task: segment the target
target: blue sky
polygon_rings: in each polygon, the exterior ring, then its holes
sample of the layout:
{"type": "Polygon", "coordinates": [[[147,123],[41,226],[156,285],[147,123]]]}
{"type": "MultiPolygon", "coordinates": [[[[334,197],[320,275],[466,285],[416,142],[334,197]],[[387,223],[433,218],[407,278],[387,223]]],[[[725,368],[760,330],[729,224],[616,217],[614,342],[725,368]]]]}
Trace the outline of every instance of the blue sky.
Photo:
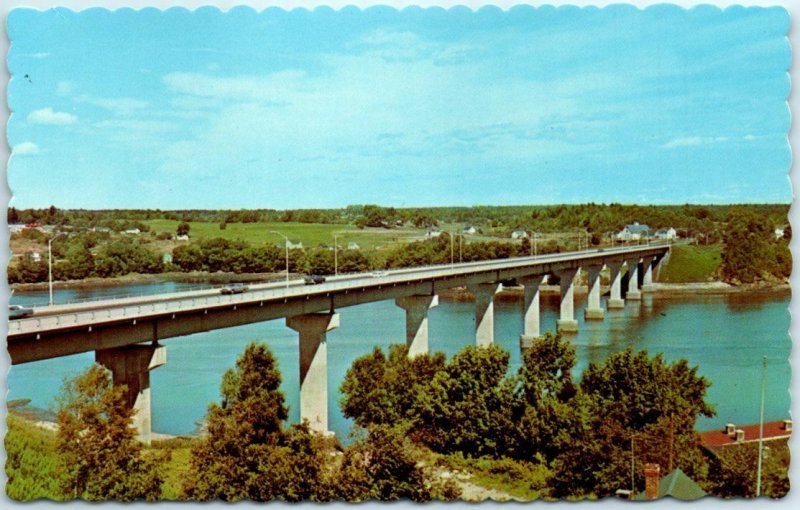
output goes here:
{"type": "Polygon", "coordinates": [[[273,208],[338,207],[360,202],[402,206],[577,203],[581,202],[682,203],[790,202],[788,126],[789,15],[782,9],[701,7],[690,10],[666,6],[639,9],[621,6],[606,8],[517,8],[507,11],[357,9],[297,11],[236,9],[226,14],[215,9],[118,11],[16,10],[9,14],[10,54],[9,182],[16,207],[149,208],[273,208]]]}

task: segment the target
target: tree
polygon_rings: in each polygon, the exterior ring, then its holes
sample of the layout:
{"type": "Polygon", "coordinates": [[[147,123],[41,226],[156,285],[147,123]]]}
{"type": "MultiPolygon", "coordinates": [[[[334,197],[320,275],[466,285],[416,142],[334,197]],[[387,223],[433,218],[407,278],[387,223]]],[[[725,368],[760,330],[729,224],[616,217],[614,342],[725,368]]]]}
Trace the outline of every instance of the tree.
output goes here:
{"type": "Polygon", "coordinates": [[[187,235],[188,235],[189,231],[190,231],[190,227],[189,223],[188,223],[184,221],[184,222],[179,223],[176,230],[178,236],[187,235]]]}
{"type": "Polygon", "coordinates": [[[722,255],[722,275],[724,280],[729,282],[752,283],[762,278],[772,267],[773,254],[770,248],[773,232],[768,228],[766,218],[748,209],[735,209],[730,213],[725,231],[725,244],[722,255]]]}
{"type": "Polygon", "coordinates": [[[230,369],[224,374],[221,386],[222,404],[211,404],[207,417],[207,435],[192,448],[189,469],[183,485],[183,495],[188,498],[202,500],[221,499],[227,501],[246,499],[265,501],[279,498],[292,501],[316,498],[325,458],[322,437],[313,435],[304,423],[284,431],[282,423],[288,416],[283,394],[279,389],[281,378],[275,358],[265,345],[250,343],[237,361],[235,369],[230,369]]]}
{"type": "Polygon", "coordinates": [[[432,495],[425,483],[422,471],[413,457],[409,453],[411,449],[410,443],[399,428],[386,426],[374,426],[369,429],[367,437],[356,442],[346,449],[334,485],[334,496],[349,501],[358,502],[373,499],[384,501],[391,501],[407,498],[417,502],[429,501],[432,495]]]}
{"type": "Polygon", "coordinates": [[[113,386],[109,371],[95,363],[85,372],[66,382],[58,401],[58,431],[55,444],[61,460],[61,486],[66,497],[71,499],[78,498],[95,501],[110,500],[130,501],[140,499],[151,501],[159,499],[163,478],[160,465],[167,459],[162,457],[147,459],[143,456],[142,446],[135,438],[135,430],[131,427],[133,410],[126,405],[123,386],[113,386]]]}
{"type": "Polygon", "coordinates": [[[219,225],[219,229],[222,230],[226,230],[227,226],[227,222],[223,220],[219,225]]]}
{"type": "MultiPolygon", "coordinates": [[[[746,497],[750,498],[755,496],[758,458],[758,443],[749,444],[732,445],[721,448],[717,453],[711,475],[711,492],[721,497],[746,497]]],[[[765,448],[762,467],[762,494],[774,498],[780,498],[786,496],[789,490],[789,451],[788,444],[784,441],[770,441],[765,448]]]]}
{"type": "MultiPolygon", "coordinates": [[[[697,374],[697,367],[690,368],[684,359],[667,365],[661,355],[649,357],[647,351],[635,352],[630,347],[609,357],[602,365],[591,364],[584,373],[573,407],[580,410],[581,421],[574,424],[573,431],[575,438],[572,448],[556,458],[552,483],[555,495],[559,497],[591,494],[601,497],[613,494],[618,488],[630,486],[630,470],[631,440],[637,445],[637,462],[641,467],[646,462],[662,462],[672,455],[675,464],[690,476],[702,481],[706,477],[707,468],[694,427],[698,416],[714,416],[714,409],[704,401],[710,382],[697,374]]],[[[641,483],[642,474],[640,470],[636,474],[637,483],[641,483]]]]}
{"type": "Polygon", "coordinates": [[[452,358],[442,370],[437,371],[426,390],[420,394],[416,402],[420,424],[417,433],[418,437],[435,451],[450,453],[459,451],[468,456],[501,455],[509,448],[515,379],[506,378],[509,360],[509,353],[491,344],[487,347],[470,346],[463,349],[452,358]]]}

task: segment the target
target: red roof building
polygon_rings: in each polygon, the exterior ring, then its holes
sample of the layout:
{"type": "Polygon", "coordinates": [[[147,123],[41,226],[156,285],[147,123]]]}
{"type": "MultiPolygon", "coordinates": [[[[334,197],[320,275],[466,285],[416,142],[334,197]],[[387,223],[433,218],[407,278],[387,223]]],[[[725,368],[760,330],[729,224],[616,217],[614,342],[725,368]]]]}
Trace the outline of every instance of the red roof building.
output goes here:
{"type": "MultiPolygon", "coordinates": [[[[724,429],[704,432],[700,432],[701,444],[707,448],[714,449],[731,445],[755,442],[759,441],[759,423],[737,427],[732,424],[727,424],[724,429]]],[[[781,420],[779,421],[765,422],[763,432],[763,440],[766,441],[790,438],[791,434],[792,426],[792,420],[781,420]]]]}

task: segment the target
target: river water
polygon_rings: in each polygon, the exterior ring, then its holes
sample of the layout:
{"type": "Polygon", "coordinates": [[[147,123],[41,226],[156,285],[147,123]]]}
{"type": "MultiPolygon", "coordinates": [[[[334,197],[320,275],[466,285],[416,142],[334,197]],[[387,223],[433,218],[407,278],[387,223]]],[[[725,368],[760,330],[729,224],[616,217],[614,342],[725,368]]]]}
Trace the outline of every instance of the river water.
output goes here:
{"type": "MultiPolygon", "coordinates": [[[[721,427],[726,423],[746,424],[758,422],[759,415],[762,354],[768,356],[766,420],[789,418],[790,352],[788,294],[757,293],[708,296],[653,297],[645,294],[643,302],[627,302],[625,310],[608,312],[604,321],[582,321],[583,296],[575,302],[580,332],[570,338],[577,350],[576,377],[591,363],[600,363],[611,354],[632,345],[634,349],[663,354],[668,361],[686,357],[692,366],[699,365],[699,373],[713,382],[706,399],[717,409],[717,417],[699,419],[697,429],[704,430],[721,427]]],[[[167,364],[151,372],[153,431],[170,434],[192,434],[212,401],[219,401],[219,385],[223,372],[233,364],[248,342],[265,342],[276,356],[283,376],[282,388],[290,409],[290,421],[299,420],[298,334],[286,327],[284,319],[163,340],[167,348],[167,364]]],[[[341,326],[328,334],[329,426],[345,442],[352,423],[340,414],[338,389],[352,361],[378,346],[386,350],[390,344],[405,342],[405,313],[390,300],[340,309],[341,326]]],[[[64,378],[75,375],[93,362],[94,353],[84,354],[13,366],[8,374],[8,400],[30,398],[32,407],[52,410],[64,378]]],[[[474,304],[442,300],[430,313],[430,349],[451,356],[466,345],[474,344],[474,304]]],[[[516,371],[520,364],[519,335],[522,329],[521,300],[497,300],[495,307],[495,342],[511,353],[511,370],[516,371]]],[[[56,290],[55,302],[77,299],[180,291],[198,287],[194,284],[163,283],[83,290],[56,290]]],[[[554,329],[558,313],[558,296],[542,295],[542,329],[554,329]]],[[[47,301],[46,292],[14,293],[12,305],[47,301]]]]}

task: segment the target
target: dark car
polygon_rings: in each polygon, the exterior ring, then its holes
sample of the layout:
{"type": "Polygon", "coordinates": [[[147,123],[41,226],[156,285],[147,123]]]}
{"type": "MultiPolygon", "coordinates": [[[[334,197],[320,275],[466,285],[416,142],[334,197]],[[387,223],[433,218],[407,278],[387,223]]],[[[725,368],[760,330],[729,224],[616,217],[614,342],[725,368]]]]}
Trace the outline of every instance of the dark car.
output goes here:
{"type": "Polygon", "coordinates": [[[33,315],[33,310],[19,305],[9,305],[9,319],[11,320],[24,318],[33,315]]]}
{"type": "Polygon", "coordinates": [[[249,288],[248,286],[242,283],[231,283],[220,289],[220,294],[237,294],[246,292],[249,288]]]}
{"type": "Polygon", "coordinates": [[[309,275],[304,278],[304,281],[306,285],[314,285],[323,283],[327,280],[324,276],[316,275],[309,275]]]}

